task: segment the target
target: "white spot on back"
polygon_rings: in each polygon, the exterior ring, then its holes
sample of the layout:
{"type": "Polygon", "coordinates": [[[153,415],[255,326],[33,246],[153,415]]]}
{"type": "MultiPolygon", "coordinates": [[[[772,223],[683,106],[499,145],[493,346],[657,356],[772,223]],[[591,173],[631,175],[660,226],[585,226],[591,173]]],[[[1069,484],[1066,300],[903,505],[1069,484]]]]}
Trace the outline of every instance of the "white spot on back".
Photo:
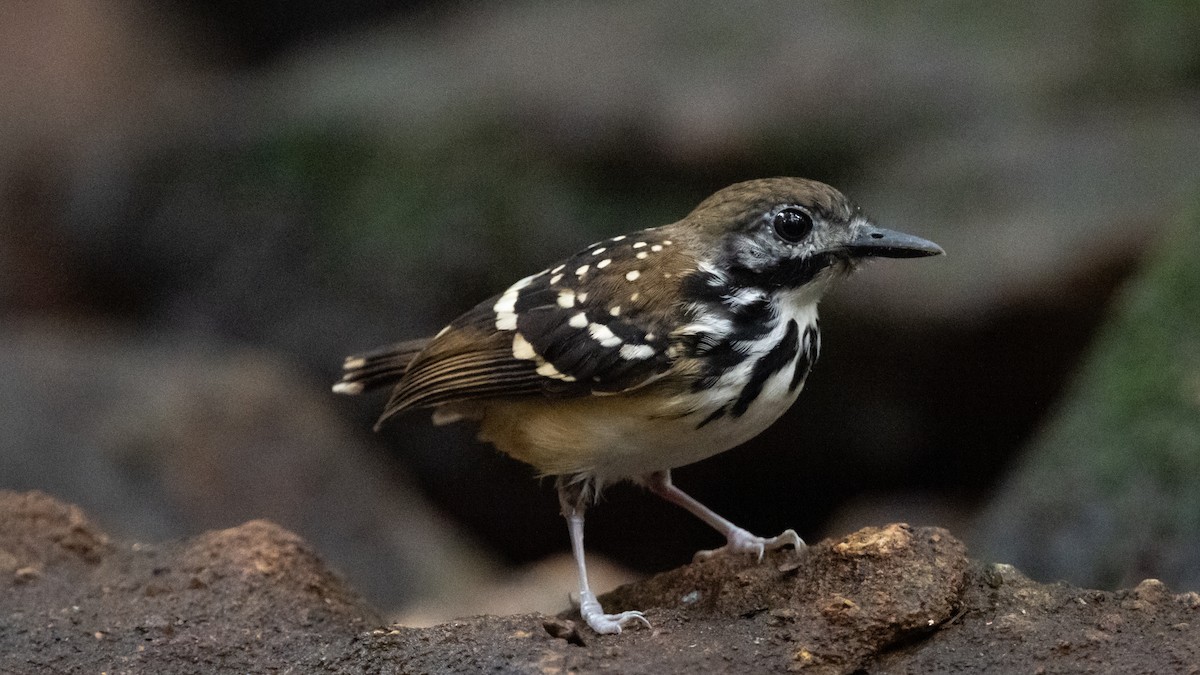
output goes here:
{"type": "Polygon", "coordinates": [[[635,257],[638,259],[645,259],[648,257],[648,253],[644,251],[642,251],[637,253],[635,257]]]}
{"type": "Polygon", "coordinates": [[[611,316],[619,316],[621,311],[621,306],[617,305],[610,308],[609,312],[611,316]]]}
{"type": "Polygon", "coordinates": [[[585,264],[576,269],[575,272],[576,275],[581,277],[586,274],[589,268],[589,265],[585,264]]]}
{"type": "Polygon", "coordinates": [[[607,258],[602,260],[597,263],[597,268],[602,269],[606,267],[612,263],[612,259],[607,258]]]}
{"type": "Polygon", "coordinates": [[[568,321],[568,325],[574,328],[581,329],[589,325],[585,313],[581,312],[572,316],[568,321]]]}
{"type": "Polygon", "coordinates": [[[640,276],[640,271],[636,270],[632,270],[625,275],[626,279],[631,282],[637,280],[640,276]]]}
{"type": "Polygon", "coordinates": [[[657,244],[650,246],[650,250],[653,252],[659,252],[663,249],[662,245],[658,244],[657,244]]]}
{"type": "Polygon", "coordinates": [[[665,240],[661,243],[665,246],[669,246],[673,244],[674,243],[670,240],[665,240]]]}
{"type": "Polygon", "coordinates": [[[642,248],[646,246],[646,242],[642,241],[641,241],[634,243],[632,247],[635,249],[642,248]]]}
{"type": "Polygon", "coordinates": [[[575,293],[570,289],[565,289],[560,291],[557,297],[557,305],[563,308],[570,308],[574,306],[576,298],[575,293]]]}

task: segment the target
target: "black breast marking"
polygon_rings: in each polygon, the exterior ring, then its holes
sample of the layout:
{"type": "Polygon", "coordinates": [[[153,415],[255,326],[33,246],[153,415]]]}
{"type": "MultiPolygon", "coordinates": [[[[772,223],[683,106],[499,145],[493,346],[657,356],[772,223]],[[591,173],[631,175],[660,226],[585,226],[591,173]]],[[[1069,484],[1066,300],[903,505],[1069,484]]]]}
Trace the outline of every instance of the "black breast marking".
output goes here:
{"type": "Polygon", "coordinates": [[[799,350],[799,329],[795,320],[789,320],[785,336],[768,352],[755,362],[748,380],[730,411],[732,417],[739,417],[744,414],[761,393],[768,379],[785,368],[796,356],[799,350]]]}

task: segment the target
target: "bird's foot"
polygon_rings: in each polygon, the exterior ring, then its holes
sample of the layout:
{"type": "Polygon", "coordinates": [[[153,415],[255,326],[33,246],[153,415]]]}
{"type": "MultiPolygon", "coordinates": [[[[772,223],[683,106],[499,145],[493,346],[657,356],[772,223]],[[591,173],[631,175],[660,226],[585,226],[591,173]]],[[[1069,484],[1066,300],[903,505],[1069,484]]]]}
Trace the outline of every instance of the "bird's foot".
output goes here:
{"type": "Polygon", "coordinates": [[[776,537],[768,538],[756,536],[741,528],[736,528],[727,535],[727,544],[717,549],[700,551],[694,555],[694,562],[706,560],[719,555],[726,555],[735,554],[740,555],[753,554],[760,563],[766,551],[790,546],[798,552],[807,546],[794,530],[788,529],[776,537]]]}
{"type": "Polygon", "coordinates": [[[580,614],[592,630],[599,634],[620,634],[624,625],[639,622],[650,628],[650,624],[641,611],[628,611],[615,614],[606,614],[593,594],[589,592],[580,594],[580,614]]]}

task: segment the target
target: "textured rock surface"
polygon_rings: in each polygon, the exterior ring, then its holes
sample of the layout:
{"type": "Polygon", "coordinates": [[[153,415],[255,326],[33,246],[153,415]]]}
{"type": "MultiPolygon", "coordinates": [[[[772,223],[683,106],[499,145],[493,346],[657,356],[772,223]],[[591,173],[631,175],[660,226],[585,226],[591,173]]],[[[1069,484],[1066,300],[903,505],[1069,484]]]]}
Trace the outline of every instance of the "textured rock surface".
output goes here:
{"type": "Polygon", "coordinates": [[[438,516],[401,471],[387,468],[377,450],[329,407],[326,387],[264,351],[247,349],[230,350],[172,335],[142,336],[96,326],[78,330],[12,322],[0,334],[0,488],[40,489],[79,505],[114,535],[140,541],[171,539],[227,527],[255,518],[269,518],[307,539],[373,603],[386,611],[417,600],[444,595],[469,576],[487,578],[488,558],[438,516]]]}
{"type": "Polygon", "coordinates": [[[157,546],[112,542],[77,509],[39,493],[0,493],[0,672],[98,671],[141,672],[325,672],[544,673],[607,671],[629,673],[708,672],[1183,672],[1200,660],[1200,595],[1173,595],[1154,580],[1117,594],[1033,583],[1006,565],[982,567],[969,561],[961,544],[942,529],[897,525],[864,529],[841,540],[821,542],[801,554],[775,552],[762,561],[720,559],[689,565],[619,589],[604,599],[610,609],[645,608],[653,629],[631,629],[619,636],[595,636],[566,615],[481,616],[423,629],[388,626],[296,536],[264,520],[157,546]]]}

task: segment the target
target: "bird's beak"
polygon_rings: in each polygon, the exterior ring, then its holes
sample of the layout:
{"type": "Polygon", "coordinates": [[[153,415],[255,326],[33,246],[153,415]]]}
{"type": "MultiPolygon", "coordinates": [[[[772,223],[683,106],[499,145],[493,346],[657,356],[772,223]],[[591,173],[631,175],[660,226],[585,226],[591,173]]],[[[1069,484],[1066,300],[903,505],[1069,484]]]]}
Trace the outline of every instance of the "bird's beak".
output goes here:
{"type": "Polygon", "coordinates": [[[857,238],[844,246],[854,257],[914,258],[944,254],[944,250],[937,244],[925,239],[911,235],[866,224],[857,238]]]}

